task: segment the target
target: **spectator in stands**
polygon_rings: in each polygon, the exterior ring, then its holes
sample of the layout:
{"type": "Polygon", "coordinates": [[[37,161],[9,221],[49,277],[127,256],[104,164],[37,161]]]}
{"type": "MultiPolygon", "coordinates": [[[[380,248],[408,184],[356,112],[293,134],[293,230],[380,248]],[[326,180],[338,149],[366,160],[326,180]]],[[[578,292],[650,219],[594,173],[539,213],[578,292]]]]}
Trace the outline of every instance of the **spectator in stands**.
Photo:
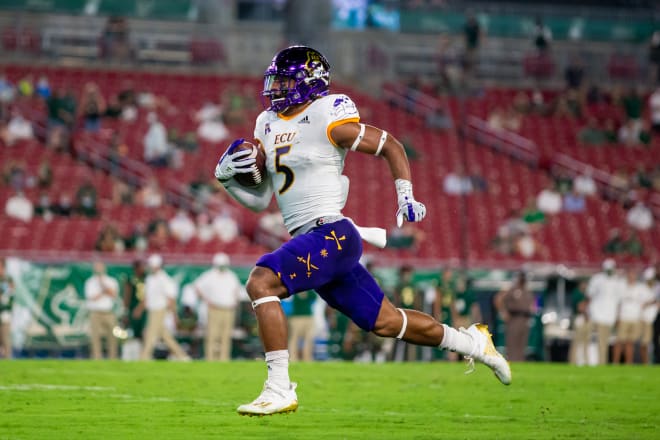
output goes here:
{"type": "Polygon", "coordinates": [[[133,81],[125,81],[123,84],[121,89],[117,96],[121,112],[120,116],[122,121],[128,122],[132,122],[136,120],[138,115],[138,109],[137,94],[133,81]]]}
{"type": "Polygon", "coordinates": [[[96,217],[98,213],[97,208],[97,190],[91,182],[90,180],[85,180],[78,189],[75,196],[76,204],[76,209],[79,214],[89,218],[96,217]]]}
{"type": "Polygon", "coordinates": [[[20,79],[17,85],[17,89],[20,95],[23,97],[29,98],[33,96],[34,92],[33,76],[31,74],[27,74],[27,75],[20,79]]]}
{"type": "Polygon", "coordinates": [[[49,100],[51,93],[51,89],[48,78],[44,75],[40,75],[36,84],[35,89],[36,94],[40,97],[45,100],[49,100]]]}
{"type": "Polygon", "coordinates": [[[598,346],[598,364],[608,364],[609,342],[613,327],[617,319],[619,303],[622,293],[623,284],[621,279],[615,274],[616,264],[613,259],[608,259],[603,262],[603,271],[592,276],[587,287],[587,295],[589,299],[588,316],[589,314],[591,328],[595,330],[597,334],[598,346]]]}
{"type": "Polygon", "coordinates": [[[443,188],[445,193],[449,195],[460,195],[469,194],[473,191],[473,187],[471,179],[465,173],[463,169],[459,167],[456,172],[451,172],[446,175],[443,181],[443,188]]]}
{"type": "Polygon", "coordinates": [[[637,121],[632,119],[628,119],[620,128],[618,132],[618,142],[626,146],[632,147],[636,146],[640,144],[642,140],[642,128],[641,121],[637,121]]]}
{"type": "Polygon", "coordinates": [[[161,255],[153,254],[148,258],[147,263],[150,274],[146,277],[145,284],[144,307],[147,312],[147,321],[144,333],[144,344],[141,356],[142,361],[152,359],[154,347],[162,339],[175,357],[180,360],[188,361],[190,358],[176,341],[166,323],[166,318],[168,313],[176,316],[176,308],[177,286],[174,281],[163,269],[163,261],[161,255]]]}
{"type": "Polygon", "coordinates": [[[160,216],[158,216],[152,220],[148,227],[149,248],[154,249],[161,249],[165,248],[169,240],[170,236],[168,225],[167,221],[160,216]]]}
{"type": "Polygon", "coordinates": [[[112,201],[115,206],[122,205],[131,205],[134,203],[135,195],[135,188],[125,180],[112,176],[112,201]]]}
{"type": "Polygon", "coordinates": [[[288,232],[284,226],[284,222],[281,214],[275,205],[271,204],[267,209],[264,214],[261,215],[258,220],[254,239],[256,243],[271,249],[276,249],[289,239],[289,236],[288,232]]]}
{"type": "Polygon", "coordinates": [[[626,364],[633,364],[634,347],[640,338],[643,288],[643,284],[639,283],[637,271],[633,269],[627,269],[626,276],[621,291],[618,310],[616,336],[616,341],[613,351],[613,363],[617,364],[620,363],[622,353],[626,364]]]}
{"type": "Polygon", "coordinates": [[[576,176],[573,182],[573,189],[575,193],[588,197],[596,195],[597,189],[596,184],[591,174],[593,172],[591,168],[587,168],[583,173],[576,176]]]}
{"type": "Polygon", "coordinates": [[[653,225],[653,215],[651,211],[642,201],[638,201],[628,212],[626,216],[627,223],[632,227],[638,230],[643,231],[649,230],[653,225]]]}
{"type": "Polygon", "coordinates": [[[464,71],[466,75],[470,75],[472,72],[477,62],[478,53],[481,37],[481,27],[473,12],[469,12],[463,28],[463,32],[465,45],[465,52],[463,64],[464,66],[464,71]]]}
{"type": "Polygon", "coordinates": [[[165,126],[159,121],[158,116],[152,112],[147,115],[149,127],[143,139],[144,151],[144,160],[150,165],[158,167],[164,167],[168,166],[171,154],[170,147],[167,137],[167,132],[165,126]]]}
{"type": "Polygon", "coordinates": [[[656,279],[655,269],[652,266],[643,271],[643,283],[641,289],[642,310],[640,340],[640,351],[641,363],[646,366],[649,362],[649,350],[652,345],[656,353],[660,348],[658,345],[658,340],[653,341],[653,324],[658,314],[658,309],[660,305],[660,284],[656,279]]]}
{"type": "Polygon", "coordinates": [[[584,76],[584,67],[582,61],[580,57],[573,55],[575,56],[571,56],[569,63],[566,67],[564,73],[564,77],[566,84],[566,89],[580,90],[581,88],[584,76]]]}
{"type": "Polygon", "coordinates": [[[196,233],[195,223],[184,209],[179,209],[175,215],[168,221],[168,226],[171,236],[182,243],[186,243],[194,237],[196,233]]]}
{"type": "Polygon", "coordinates": [[[3,179],[5,184],[17,191],[25,189],[32,186],[32,176],[29,175],[27,171],[25,162],[21,160],[8,160],[3,169],[3,179]]]}
{"type": "Polygon", "coordinates": [[[588,364],[588,350],[590,342],[590,329],[587,311],[589,302],[586,294],[587,282],[582,280],[571,293],[572,321],[573,337],[571,341],[569,360],[573,365],[588,364]],[[578,360],[578,351],[581,356],[581,364],[578,360]]]}
{"type": "Polygon", "coordinates": [[[537,17],[535,21],[535,25],[533,33],[533,43],[537,50],[539,55],[545,55],[550,49],[550,44],[552,40],[552,32],[549,27],[545,25],[540,17],[537,17]]]}
{"type": "Polygon", "coordinates": [[[32,123],[24,117],[18,109],[14,109],[12,112],[12,116],[5,129],[2,133],[2,139],[7,146],[11,146],[20,141],[25,140],[29,140],[34,138],[34,133],[32,123]]]}
{"type": "Polygon", "coordinates": [[[221,106],[210,101],[207,101],[201,109],[196,112],[194,116],[195,120],[198,124],[197,133],[198,138],[204,141],[216,143],[221,141],[227,138],[229,134],[222,117],[222,108],[221,106]]]}
{"type": "Polygon", "coordinates": [[[15,96],[15,90],[14,86],[7,78],[4,72],[0,72],[0,103],[6,104],[12,102],[15,96]]]}
{"type": "Polygon", "coordinates": [[[145,185],[138,191],[137,198],[139,203],[144,206],[148,208],[157,208],[161,206],[164,202],[164,195],[159,183],[157,179],[152,175],[147,181],[145,185]]]}
{"type": "Polygon", "coordinates": [[[34,213],[34,207],[32,202],[24,195],[23,191],[17,191],[14,195],[8,198],[5,205],[5,214],[9,217],[20,220],[27,223],[32,220],[34,213]]]}
{"type": "Polygon", "coordinates": [[[73,90],[69,87],[65,89],[61,88],[57,88],[47,102],[49,122],[49,127],[56,126],[61,126],[72,127],[75,122],[76,106],[76,101],[73,90]]]}
{"type": "Polygon", "coordinates": [[[149,240],[147,236],[146,228],[142,222],[135,222],[128,236],[124,240],[124,245],[126,249],[138,251],[143,251],[148,248],[149,240]]]}
{"type": "MultiPolygon", "coordinates": [[[[655,89],[655,91],[650,95],[648,104],[649,106],[650,118],[652,126],[653,131],[656,136],[660,135],[660,86],[655,89]]],[[[656,32],[660,35],[660,31],[656,32]]]]}
{"type": "Polygon", "coordinates": [[[205,243],[212,240],[215,236],[216,232],[211,222],[210,216],[205,212],[199,212],[196,217],[195,221],[195,225],[197,233],[197,238],[200,242],[205,243]]]}
{"type": "Polygon", "coordinates": [[[625,252],[625,243],[622,235],[620,229],[614,228],[609,231],[608,238],[606,242],[603,247],[603,253],[608,254],[614,255],[621,254],[625,252]]]}
{"type": "Polygon", "coordinates": [[[73,207],[71,198],[68,192],[61,192],[59,196],[58,201],[52,206],[53,212],[56,215],[64,217],[70,217],[73,213],[73,207]]]}
{"type": "Polygon", "coordinates": [[[49,159],[45,159],[41,161],[38,167],[36,178],[37,180],[37,186],[41,189],[50,189],[53,179],[53,174],[49,159]]]}
{"type": "Polygon", "coordinates": [[[552,183],[547,188],[543,189],[538,195],[536,201],[536,205],[539,210],[545,214],[552,215],[557,214],[561,211],[562,207],[562,198],[558,191],[557,191],[552,183]]]}
{"type": "Polygon", "coordinates": [[[584,212],[586,208],[586,203],[584,197],[572,190],[563,196],[563,211],[567,212],[576,213],[584,212]]]}
{"type": "Polygon", "coordinates": [[[650,75],[651,85],[654,86],[660,83],[660,30],[656,30],[652,34],[649,45],[649,55],[650,75]]]}
{"type": "Polygon", "coordinates": [[[221,100],[222,106],[224,113],[222,120],[229,126],[239,126],[245,123],[246,117],[246,111],[251,105],[248,97],[255,96],[257,95],[255,94],[242,93],[239,85],[232,81],[225,89],[222,95],[221,100]]]}
{"type": "Polygon", "coordinates": [[[113,225],[109,224],[105,224],[102,228],[97,239],[95,246],[95,250],[102,252],[120,252],[124,250],[124,244],[117,230],[113,225]]]}
{"type": "Polygon", "coordinates": [[[578,141],[583,144],[590,145],[601,145],[607,143],[608,139],[604,131],[600,126],[597,118],[592,116],[588,118],[587,125],[582,128],[578,131],[578,141]]]}
{"type": "Polygon", "coordinates": [[[498,292],[494,298],[494,305],[505,324],[506,344],[506,355],[508,360],[513,361],[524,361],[526,357],[525,353],[528,343],[530,326],[529,321],[536,311],[535,300],[533,293],[528,289],[527,278],[525,272],[520,272],[513,284],[509,289],[498,292]]]}
{"type": "MultiPolygon", "coordinates": [[[[212,221],[212,227],[216,235],[224,244],[232,241],[238,237],[240,232],[238,223],[229,209],[223,209],[215,215],[212,221]]],[[[273,217],[269,217],[265,220],[263,220],[264,228],[270,226],[270,222],[276,221],[273,217]]]]}
{"type": "Polygon", "coordinates": [[[230,269],[230,257],[222,252],[214,255],[211,268],[200,275],[193,283],[194,291],[206,305],[208,312],[205,346],[206,361],[227,361],[231,359],[232,339],[232,332],[235,324],[237,308],[241,300],[243,286],[235,272],[230,269]]]}
{"type": "Polygon", "coordinates": [[[641,257],[644,253],[644,248],[638,232],[634,228],[629,228],[624,243],[624,253],[634,257],[641,257]]]}
{"type": "Polygon", "coordinates": [[[132,50],[130,44],[128,23],[125,17],[109,17],[107,21],[100,40],[100,51],[103,58],[119,61],[129,61],[132,56],[132,50]]]}
{"type": "Polygon", "coordinates": [[[80,113],[83,118],[83,127],[85,131],[94,132],[99,132],[101,125],[101,117],[106,113],[106,103],[96,83],[90,82],[85,84],[80,101],[79,110],[80,113]]]}
{"type": "Polygon", "coordinates": [[[34,211],[35,215],[42,217],[44,220],[48,221],[52,220],[54,214],[52,210],[50,196],[45,192],[41,192],[38,197],[38,200],[34,211]]]}
{"type": "Polygon", "coordinates": [[[101,261],[96,261],[93,266],[93,273],[91,277],[87,279],[84,285],[84,293],[86,300],[86,306],[89,313],[91,356],[92,359],[98,360],[103,358],[102,351],[102,340],[105,339],[107,350],[107,358],[116,360],[118,352],[118,343],[116,338],[113,333],[114,329],[117,325],[117,318],[113,310],[115,301],[118,297],[119,291],[118,283],[116,279],[107,275],[105,266],[101,261]]]}

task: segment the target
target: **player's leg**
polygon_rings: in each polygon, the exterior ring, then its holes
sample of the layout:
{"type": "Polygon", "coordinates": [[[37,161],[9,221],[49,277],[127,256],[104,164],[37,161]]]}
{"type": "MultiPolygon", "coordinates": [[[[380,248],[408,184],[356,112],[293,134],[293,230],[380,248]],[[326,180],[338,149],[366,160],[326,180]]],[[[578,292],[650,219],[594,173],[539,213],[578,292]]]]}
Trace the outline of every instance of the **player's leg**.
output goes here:
{"type": "Polygon", "coordinates": [[[287,348],[287,336],[288,332],[286,318],[279,300],[288,296],[288,291],[274,271],[266,267],[258,266],[251,271],[246,287],[249,296],[257,318],[259,335],[264,347],[266,360],[268,368],[268,376],[261,394],[253,402],[237,407],[240,415],[264,415],[296,411],[298,404],[295,389],[296,384],[290,382],[288,372],[289,354],[287,348]]]}
{"type": "Polygon", "coordinates": [[[350,272],[317,290],[320,296],[330,305],[348,316],[360,327],[364,330],[373,332],[379,336],[401,339],[414,344],[428,346],[437,346],[460,353],[469,358],[484,363],[494,371],[499,380],[506,384],[510,383],[511,375],[508,363],[495,349],[486,326],[472,325],[467,330],[463,329],[458,330],[440,323],[429,315],[415,310],[396,308],[384,295],[382,291],[369,272],[361,264],[356,264],[350,272]]]}

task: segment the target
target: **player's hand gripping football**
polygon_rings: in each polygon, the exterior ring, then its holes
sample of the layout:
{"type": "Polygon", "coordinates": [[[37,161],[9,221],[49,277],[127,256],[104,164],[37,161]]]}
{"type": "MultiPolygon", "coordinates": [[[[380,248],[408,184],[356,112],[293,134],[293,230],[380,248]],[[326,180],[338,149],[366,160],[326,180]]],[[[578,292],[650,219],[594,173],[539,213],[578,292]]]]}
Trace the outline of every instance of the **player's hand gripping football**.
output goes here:
{"type": "Polygon", "coordinates": [[[244,143],[245,139],[236,139],[227,149],[219,160],[214,172],[216,179],[222,182],[226,182],[238,173],[249,173],[254,171],[254,165],[257,159],[246,157],[253,153],[249,150],[241,150],[237,152],[234,151],[238,146],[244,143]]]}
{"type": "Polygon", "coordinates": [[[398,227],[402,227],[404,219],[410,222],[420,222],[425,217],[426,211],[425,205],[415,200],[412,193],[412,185],[410,181],[402,179],[396,179],[395,182],[398,200],[398,209],[396,213],[398,227]]]}

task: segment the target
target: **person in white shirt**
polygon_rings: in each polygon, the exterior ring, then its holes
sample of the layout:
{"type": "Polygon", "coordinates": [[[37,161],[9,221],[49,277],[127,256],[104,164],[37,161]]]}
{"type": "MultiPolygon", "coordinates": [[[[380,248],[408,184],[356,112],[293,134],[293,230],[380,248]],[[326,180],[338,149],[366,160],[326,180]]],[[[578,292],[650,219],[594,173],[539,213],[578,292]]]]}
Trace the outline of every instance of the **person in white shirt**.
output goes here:
{"type": "Polygon", "coordinates": [[[152,358],[153,351],[157,342],[162,339],[175,357],[180,360],[190,360],[190,358],[174,338],[170,331],[165,326],[166,313],[176,313],[176,302],[175,304],[177,286],[169,275],[162,268],[162,259],[160,255],[154,254],[149,257],[147,261],[150,272],[145,281],[144,305],[147,312],[147,321],[144,336],[144,344],[141,355],[141,360],[148,360],[152,358]]]}
{"type": "Polygon", "coordinates": [[[584,196],[592,196],[596,194],[597,190],[596,184],[591,175],[591,171],[587,170],[584,174],[579,175],[574,179],[573,184],[573,190],[578,194],[584,196]]]}
{"type": "MultiPolygon", "coordinates": [[[[656,273],[654,268],[650,267],[643,272],[643,278],[644,282],[641,286],[641,299],[642,303],[641,322],[640,352],[641,362],[645,365],[649,363],[649,350],[653,337],[653,326],[657,316],[660,303],[660,284],[656,280],[656,273]]],[[[653,341],[654,345],[653,349],[658,351],[657,341],[653,341]]]]}
{"type": "Polygon", "coordinates": [[[12,146],[16,141],[34,139],[34,131],[31,122],[24,118],[21,112],[15,111],[12,118],[7,125],[7,130],[5,139],[6,145],[12,146]]]}
{"type": "Polygon", "coordinates": [[[96,261],[93,265],[93,275],[87,279],[84,285],[84,290],[86,301],[86,306],[89,312],[91,355],[92,359],[102,359],[102,340],[105,339],[107,346],[107,357],[110,359],[117,359],[118,347],[117,340],[112,332],[117,325],[117,319],[113,309],[118,294],[119,288],[117,280],[107,275],[105,266],[101,261],[96,261]]]}
{"type": "Polygon", "coordinates": [[[620,298],[618,313],[617,330],[616,342],[613,351],[613,363],[620,363],[622,354],[626,364],[632,364],[633,360],[635,343],[639,340],[641,327],[643,292],[644,285],[638,282],[637,277],[637,271],[633,269],[629,269],[626,274],[626,279],[623,284],[622,294],[620,298]]]}
{"type": "Polygon", "coordinates": [[[660,134],[660,86],[649,96],[649,103],[650,117],[653,131],[657,134],[660,134]]]}
{"type": "Polygon", "coordinates": [[[27,198],[25,196],[21,190],[7,200],[5,206],[5,214],[8,216],[22,221],[28,223],[32,220],[34,213],[34,207],[32,202],[27,198]]]}
{"type": "Polygon", "coordinates": [[[213,258],[213,267],[201,274],[193,284],[195,291],[202,301],[206,303],[208,310],[208,319],[205,344],[205,356],[207,361],[213,361],[217,360],[224,361],[230,360],[231,354],[231,336],[234,326],[236,312],[243,286],[235,273],[229,268],[230,260],[226,254],[218,253],[213,258]]]}
{"type": "Polygon", "coordinates": [[[537,197],[537,208],[541,211],[546,214],[557,214],[561,211],[562,207],[562,198],[560,194],[554,188],[550,187],[541,191],[537,197]]]}
{"type": "Polygon", "coordinates": [[[171,235],[177,239],[180,243],[186,243],[194,237],[196,233],[196,227],[194,222],[185,210],[180,209],[174,217],[169,220],[168,224],[171,235]]]}
{"type": "Polygon", "coordinates": [[[149,113],[147,119],[149,123],[149,127],[147,132],[144,137],[143,143],[144,147],[144,158],[147,163],[154,166],[167,166],[169,162],[170,153],[170,146],[168,142],[166,128],[158,119],[157,115],[154,113],[149,113]]]}
{"type": "Polygon", "coordinates": [[[588,313],[590,320],[591,330],[595,330],[597,333],[599,353],[598,364],[604,364],[608,363],[609,342],[613,327],[617,319],[617,314],[622,288],[622,283],[619,277],[615,274],[616,264],[613,259],[608,259],[603,262],[603,272],[597,273],[591,278],[587,287],[587,295],[590,300],[588,309],[588,313]]]}
{"type": "Polygon", "coordinates": [[[649,208],[642,202],[637,202],[628,212],[626,216],[627,223],[634,228],[640,230],[644,231],[650,229],[653,225],[653,215],[649,208]]]}

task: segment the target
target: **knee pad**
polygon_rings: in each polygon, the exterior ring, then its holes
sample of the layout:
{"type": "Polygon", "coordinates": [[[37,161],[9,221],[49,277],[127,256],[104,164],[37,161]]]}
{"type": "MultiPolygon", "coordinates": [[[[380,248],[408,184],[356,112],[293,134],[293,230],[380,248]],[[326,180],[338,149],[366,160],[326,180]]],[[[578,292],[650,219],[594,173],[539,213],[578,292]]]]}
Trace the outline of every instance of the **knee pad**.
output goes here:
{"type": "Polygon", "coordinates": [[[268,296],[260,298],[259,298],[251,302],[253,309],[255,309],[260,305],[264,303],[273,302],[281,302],[279,297],[275,296],[268,296]]]}

